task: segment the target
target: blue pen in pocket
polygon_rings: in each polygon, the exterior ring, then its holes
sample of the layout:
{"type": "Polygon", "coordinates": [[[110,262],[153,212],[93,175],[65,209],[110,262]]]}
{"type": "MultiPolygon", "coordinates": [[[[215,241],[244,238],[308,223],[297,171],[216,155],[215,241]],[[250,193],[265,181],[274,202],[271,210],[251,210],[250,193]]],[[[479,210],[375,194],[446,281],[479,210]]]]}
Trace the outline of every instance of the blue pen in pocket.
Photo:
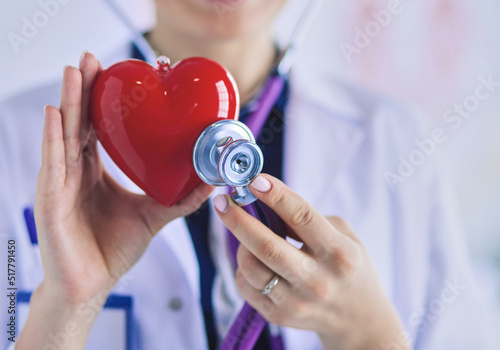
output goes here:
{"type": "Polygon", "coordinates": [[[35,221],[33,208],[28,206],[24,209],[23,213],[27,229],[32,245],[38,245],[37,231],[35,221]]]}

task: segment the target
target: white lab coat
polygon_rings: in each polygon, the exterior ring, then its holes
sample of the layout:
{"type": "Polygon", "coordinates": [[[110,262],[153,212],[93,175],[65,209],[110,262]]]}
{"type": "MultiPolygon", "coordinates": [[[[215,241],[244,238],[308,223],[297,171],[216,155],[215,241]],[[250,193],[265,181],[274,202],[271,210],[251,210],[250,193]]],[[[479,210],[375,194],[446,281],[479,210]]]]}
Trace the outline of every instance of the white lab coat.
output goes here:
{"type": "MultiPolygon", "coordinates": [[[[295,69],[291,77],[291,91],[286,116],[284,181],[325,215],[339,215],[349,221],[368,249],[374,261],[382,286],[395,305],[417,349],[484,349],[484,329],[478,306],[478,298],[470,270],[460,226],[430,159],[402,184],[393,189],[384,177],[387,171],[397,171],[399,155],[406,156],[417,147],[413,143],[419,132],[411,113],[402,106],[388,99],[328,78],[315,76],[304,67],[295,69]]],[[[142,258],[118,284],[113,293],[133,296],[133,310],[138,349],[207,349],[200,303],[199,272],[196,258],[184,220],[178,219],[166,226],[155,238],[142,258]]],[[[0,106],[0,228],[3,262],[6,237],[15,237],[18,245],[17,280],[19,289],[31,291],[41,282],[43,274],[38,249],[30,243],[22,213],[24,207],[34,204],[37,174],[39,169],[44,103],[59,105],[59,83],[40,88],[7,101],[0,106]]],[[[214,287],[214,301],[218,327],[222,333],[243,302],[238,294],[226,256],[224,232],[217,217],[211,225],[211,247],[219,270],[214,287]]],[[[313,332],[284,329],[285,348],[292,350],[321,349],[321,343],[313,332]]],[[[105,154],[103,160],[108,171],[123,185],[132,190],[139,190],[117,168],[105,154]]],[[[115,349],[118,345],[105,342],[110,335],[103,323],[96,332],[98,348],[115,349]]],[[[105,60],[105,65],[128,57],[128,47],[105,60]]],[[[395,344],[386,344],[386,349],[399,349],[395,344]]],[[[2,317],[7,316],[1,307],[2,317]]]]}

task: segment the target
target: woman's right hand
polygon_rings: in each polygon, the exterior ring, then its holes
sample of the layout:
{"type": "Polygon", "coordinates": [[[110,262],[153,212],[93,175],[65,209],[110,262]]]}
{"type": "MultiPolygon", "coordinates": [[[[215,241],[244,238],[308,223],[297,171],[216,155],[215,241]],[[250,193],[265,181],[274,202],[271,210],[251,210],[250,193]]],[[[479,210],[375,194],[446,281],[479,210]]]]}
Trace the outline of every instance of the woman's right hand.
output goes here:
{"type": "Polygon", "coordinates": [[[32,296],[29,318],[17,342],[17,349],[41,349],[56,341],[65,343],[58,348],[84,349],[87,337],[95,317],[91,319],[81,312],[85,305],[96,305],[100,309],[112,287],[139,259],[156,233],[168,222],[195,211],[209,196],[213,188],[202,183],[177,204],[171,207],[165,207],[149,197],[128,192],[113,180],[105,171],[99,157],[89,114],[89,98],[92,86],[101,68],[100,64],[92,54],[83,53],[79,69],[66,67],[64,73],[60,109],[46,105],[42,147],[42,165],[38,178],[35,212],[40,251],[44,270],[44,280],[32,296]]]}

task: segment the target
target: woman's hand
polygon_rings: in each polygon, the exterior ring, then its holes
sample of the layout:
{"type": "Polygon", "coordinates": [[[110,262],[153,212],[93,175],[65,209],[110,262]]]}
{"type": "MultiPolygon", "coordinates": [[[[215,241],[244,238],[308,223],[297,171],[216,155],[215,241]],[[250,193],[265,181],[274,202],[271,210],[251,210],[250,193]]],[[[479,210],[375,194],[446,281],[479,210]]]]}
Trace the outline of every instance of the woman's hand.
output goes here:
{"type": "Polygon", "coordinates": [[[185,198],[175,206],[166,208],[147,196],[130,193],[117,184],[105,171],[98,155],[97,144],[90,121],[89,110],[89,98],[92,86],[101,67],[93,55],[87,53],[82,56],[79,70],[70,66],[65,68],[59,109],[48,105],[45,109],[45,119],[42,148],[42,166],[38,178],[35,213],[41,255],[44,271],[44,279],[33,295],[29,319],[18,341],[17,349],[43,348],[51,339],[48,334],[59,335],[66,340],[68,324],[76,325],[79,331],[77,336],[68,336],[68,345],[63,347],[74,349],[83,348],[93,320],[85,319],[78,309],[87,303],[92,303],[102,306],[111,288],[139,259],[156,233],[171,220],[194,212],[208,197],[213,187],[203,184],[197,187],[185,198]]]}
{"type": "Polygon", "coordinates": [[[366,249],[346,222],[337,217],[325,218],[308,203],[278,180],[268,175],[259,175],[251,185],[252,192],[282,218],[289,230],[288,235],[304,243],[301,249],[296,248],[270,230],[235,204],[226,196],[219,196],[214,199],[214,203],[223,222],[241,243],[238,252],[238,267],[236,281],[242,296],[267,320],[278,325],[314,331],[318,333],[326,349],[373,349],[398,340],[404,333],[404,329],[392,304],[381,288],[372,262],[366,249]],[[261,291],[277,274],[280,280],[268,295],[263,295],[261,291]]]}

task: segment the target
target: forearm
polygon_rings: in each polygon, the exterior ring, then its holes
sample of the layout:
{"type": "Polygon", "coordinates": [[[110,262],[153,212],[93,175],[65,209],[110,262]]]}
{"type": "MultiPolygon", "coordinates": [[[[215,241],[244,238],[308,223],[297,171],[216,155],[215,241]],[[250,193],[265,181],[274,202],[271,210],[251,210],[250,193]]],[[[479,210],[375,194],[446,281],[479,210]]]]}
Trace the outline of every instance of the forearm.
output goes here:
{"type": "Polygon", "coordinates": [[[90,313],[88,306],[91,303],[82,303],[69,305],[62,302],[60,298],[47,292],[42,285],[33,293],[31,300],[29,316],[25,325],[17,341],[16,350],[22,350],[45,349],[51,347],[46,345],[51,344],[59,349],[70,349],[74,350],[85,349],[87,339],[93,324],[99,312],[102,308],[102,305],[93,305],[90,313]]]}

